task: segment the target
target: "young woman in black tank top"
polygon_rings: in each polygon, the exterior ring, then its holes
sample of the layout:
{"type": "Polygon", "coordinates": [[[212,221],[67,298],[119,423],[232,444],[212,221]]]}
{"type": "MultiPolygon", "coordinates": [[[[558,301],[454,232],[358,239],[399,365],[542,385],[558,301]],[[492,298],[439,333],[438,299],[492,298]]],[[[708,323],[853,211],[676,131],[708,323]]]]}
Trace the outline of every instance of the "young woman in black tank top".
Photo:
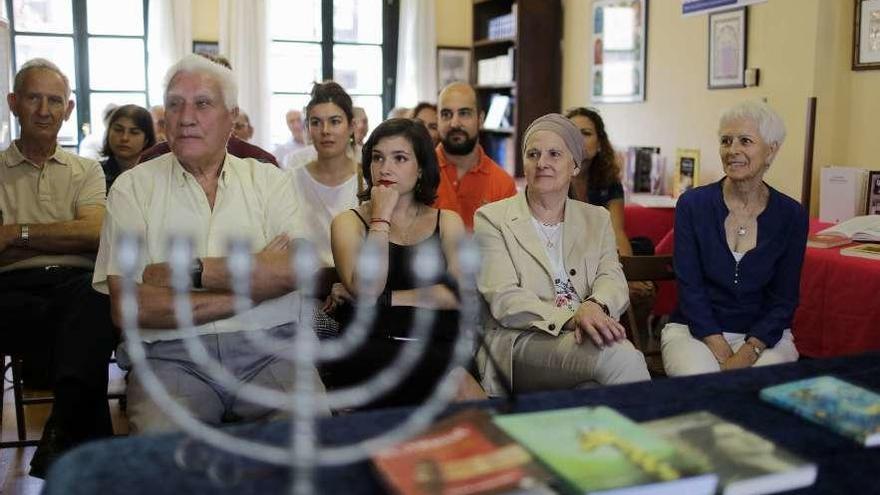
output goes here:
{"type": "MultiPolygon", "coordinates": [[[[359,196],[363,203],[357,208],[342,213],[335,218],[331,227],[331,243],[336,268],[341,281],[353,299],[376,298],[380,305],[379,317],[367,345],[349,359],[326,367],[325,380],[329,388],[360,382],[392,361],[403,344],[394,338],[408,335],[414,307],[425,307],[439,312],[428,353],[411,376],[396,389],[371,405],[396,405],[417,403],[429,394],[448,362],[456,332],[458,299],[453,281],[458,279],[457,245],[466,231],[457,213],[432,208],[439,179],[439,170],[429,134],[423,125],[407,119],[389,119],[376,128],[363,148],[363,170],[367,189],[359,196]],[[443,277],[424,286],[418,286],[411,272],[410,261],[417,246],[429,242],[438,242],[442,253],[443,277]],[[374,242],[379,248],[379,281],[368,293],[358,294],[357,256],[365,242],[374,242]]],[[[466,392],[483,392],[468,374],[463,380],[462,397],[480,397],[466,392]]],[[[342,327],[347,323],[343,316],[342,327]]]]}

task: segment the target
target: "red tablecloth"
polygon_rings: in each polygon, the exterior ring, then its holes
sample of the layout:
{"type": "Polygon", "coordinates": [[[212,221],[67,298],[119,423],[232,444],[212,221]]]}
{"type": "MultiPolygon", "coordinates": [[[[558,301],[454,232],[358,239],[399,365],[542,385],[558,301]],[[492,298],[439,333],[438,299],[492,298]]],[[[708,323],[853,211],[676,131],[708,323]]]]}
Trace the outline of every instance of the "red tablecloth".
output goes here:
{"type": "MultiPolygon", "coordinates": [[[[675,210],[674,208],[656,208],[646,207],[634,204],[627,204],[624,209],[626,234],[628,238],[639,237],[647,237],[653,242],[656,254],[672,254],[672,240],[675,210]]],[[[653,310],[654,314],[670,314],[675,308],[677,301],[676,285],[672,282],[660,282],[653,310]]]]}
{"type": "Polygon", "coordinates": [[[639,237],[648,237],[656,247],[660,242],[672,229],[674,225],[674,216],[675,212],[674,208],[653,208],[632,204],[626,204],[624,208],[624,220],[625,231],[628,238],[639,237]]]}
{"type": "MultiPolygon", "coordinates": [[[[800,290],[800,304],[795,314],[793,328],[797,348],[802,355],[813,357],[827,357],[880,349],[880,261],[839,255],[840,248],[821,249],[808,247],[802,272],[800,290]]],[[[810,232],[814,233],[830,225],[811,220],[810,232]]]]}

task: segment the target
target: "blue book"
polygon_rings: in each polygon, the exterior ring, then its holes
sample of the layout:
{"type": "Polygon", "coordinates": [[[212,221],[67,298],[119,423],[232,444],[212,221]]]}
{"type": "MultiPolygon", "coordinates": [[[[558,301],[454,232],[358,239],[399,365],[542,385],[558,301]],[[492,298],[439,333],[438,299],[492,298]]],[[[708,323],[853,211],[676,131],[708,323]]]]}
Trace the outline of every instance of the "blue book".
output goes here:
{"type": "Polygon", "coordinates": [[[823,425],[868,447],[880,445],[880,394],[831,376],[820,376],[813,378],[791,382],[762,389],[759,395],[762,399],[774,405],[791,411],[813,422],[823,425]]]}

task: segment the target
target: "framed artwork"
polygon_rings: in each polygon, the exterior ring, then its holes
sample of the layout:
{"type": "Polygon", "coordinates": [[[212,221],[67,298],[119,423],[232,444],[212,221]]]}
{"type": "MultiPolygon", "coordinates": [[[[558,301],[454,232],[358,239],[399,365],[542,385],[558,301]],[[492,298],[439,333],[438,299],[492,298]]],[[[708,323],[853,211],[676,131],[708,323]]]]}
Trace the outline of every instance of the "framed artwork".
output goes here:
{"type": "Polygon", "coordinates": [[[461,82],[470,83],[471,63],[471,49],[458,47],[438,47],[437,52],[437,86],[438,90],[453,82],[461,82]]]}
{"type": "Polygon", "coordinates": [[[853,36],[853,55],[852,70],[872,70],[880,69],[880,0],[855,0],[855,6],[853,36]]]}
{"type": "Polygon", "coordinates": [[[685,192],[696,187],[699,179],[700,151],[695,149],[678,149],[677,154],[675,170],[674,191],[674,196],[678,197],[685,192]]]}
{"type": "Polygon", "coordinates": [[[745,77],[747,42],[747,8],[743,7],[738,9],[709,15],[709,41],[708,88],[713,89],[745,87],[745,77]]]}
{"type": "Polygon", "coordinates": [[[203,41],[195,41],[194,39],[192,52],[195,54],[205,54],[215,56],[219,54],[219,42],[203,41]]]}
{"type": "Polygon", "coordinates": [[[645,76],[647,43],[647,0],[593,0],[593,25],[592,48],[593,60],[591,76],[592,86],[592,101],[604,103],[635,102],[645,101],[645,76]]]}

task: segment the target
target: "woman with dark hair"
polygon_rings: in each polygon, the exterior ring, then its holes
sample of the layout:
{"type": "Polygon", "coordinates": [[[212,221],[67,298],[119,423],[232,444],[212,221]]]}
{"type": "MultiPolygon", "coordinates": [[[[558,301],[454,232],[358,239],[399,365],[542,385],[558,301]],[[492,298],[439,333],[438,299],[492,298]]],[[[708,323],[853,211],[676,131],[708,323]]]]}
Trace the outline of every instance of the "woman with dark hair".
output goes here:
{"type": "Polygon", "coordinates": [[[155,144],[156,140],[152,116],[148,110],[136,105],[131,104],[121,106],[114,110],[109,119],[102,150],[102,154],[107,157],[101,164],[104,170],[108,191],[118,175],[132,167],[138,163],[141,153],[155,144]]]}
{"type": "Polygon", "coordinates": [[[320,261],[327,266],[333,266],[333,258],[330,245],[330,225],[333,218],[341,212],[358,205],[357,194],[362,188],[357,162],[346,153],[351,143],[354,129],[352,124],[353,107],[351,98],[339,84],[331,81],[314,84],[311,99],[306,107],[306,123],[317,157],[307,163],[288,170],[292,177],[297,204],[298,225],[304,237],[313,242],[317,250],[320,261]]]}
{"type": "MultiPolygon", "coordinates": [[[[370,340],[355,358],[343,361],[331,375],[331,386],[354,383],[374,373],[391,362],[408,336],[414,307],[425,307],[439,311],[427,353],[413,373],[393,391],[372,405],[413,404],[425,398],[446,367],[450,357],[457,327],[458,296],[455,282],[459,272],[457,247],[465,231],[462,220],[455,212],[432,208],[439,182],[439,168],[429,135],[424,126],[409,119],[386,120],[373,131],[363,149],[363,172],[368,188],[360,194],[363,204],[337,215],[331,227],[331,240],[337,273],[349,293],[360,299],[378,299],[380,307],[370,340]],[[417,284],[410,265],[417,247],[428,243],[436,243],[440,246],[443,276],[422,286],[417,284]],[[370,293],[358,293],[357,257],[362,247],[369,242],[379,247],[379,255],[372,269],[378,270],[379,280],[370,293]]],[[[465,372],[461,379],[476,391],[480,387],[465,372]]]]}
{"type": "MultiPolygon", "coordinates": [[[[624,192],[620,179],[620,170],[602,118],[596,110],[583,107],[576,107],[567,111],[565,115],[579,130],[583,138],[583,160],[578,174],[573,177],[569,196],[574,199],[605,208],[609,211],[619,257],[634,255],[632,245],[625,232],[624,205],[624,192]]],[[[656,288],[652,282],[639,282],[628,282],[630,293],[630,299],[638,321],[646,321],[653,305],[656,288]]],[[[634,254],[646,255],[653,254],[653,246],[634,254]]]]}
{"type": "Polygon", "coordinates": [[[610,213],[619,255],[632,256],[632,249],[624,231],[624,192],[620,179],[620,168],[616,161],[613,147],[610,142],[603,120],[597,111],[583,107],[576,107],[567,111],[565,116],[577,126],[583,138],[584,159],[577,175],[572,178],[572,186],[569,197],[598,206],[605,207],[610,213]]]}

